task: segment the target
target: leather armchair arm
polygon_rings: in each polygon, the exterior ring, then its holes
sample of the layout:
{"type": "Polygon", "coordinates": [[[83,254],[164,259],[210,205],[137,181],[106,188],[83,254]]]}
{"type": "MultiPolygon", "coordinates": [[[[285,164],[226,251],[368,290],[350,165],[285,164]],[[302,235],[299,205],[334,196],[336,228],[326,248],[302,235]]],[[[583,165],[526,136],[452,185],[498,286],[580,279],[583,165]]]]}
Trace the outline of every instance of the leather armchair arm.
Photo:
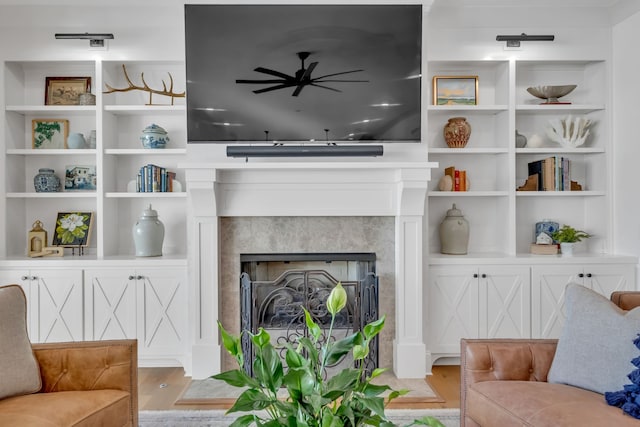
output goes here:
{"type": "Polygon", "coordinates": [[[509,380],[532,381],[547,381],[547,376],[556,350],[557,340],[553,339],[461,339],[461,419],[465,420],[466,400],[466,391],[471,384],[483,381],[509,380]]]}
{"type": "Polygon", "coordinates": [[[92,341],[53,343],[33,344],[32,348],[40,366],[42,381],[42,392],[112,389],[126,391],[136,397],[136,411],[137,409],[137,340],[114,340],[110,341],[92,341]]]}

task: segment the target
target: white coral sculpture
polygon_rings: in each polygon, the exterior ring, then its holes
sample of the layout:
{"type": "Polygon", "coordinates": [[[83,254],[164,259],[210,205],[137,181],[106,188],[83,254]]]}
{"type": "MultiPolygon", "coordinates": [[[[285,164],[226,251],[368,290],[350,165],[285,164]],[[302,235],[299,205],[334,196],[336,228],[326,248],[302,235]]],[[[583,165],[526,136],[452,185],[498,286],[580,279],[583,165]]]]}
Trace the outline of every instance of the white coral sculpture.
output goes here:
{"type": "Polygon", "coordinates": [[[574,148],[583,145],[590,132],[588,128],[591,124],[591,120],[581,117],[574,117],[570,115],[560,119],[553,119],[549,120],[549,125],[546,129],[547,136],[553,141],[565,146],[574,148]]]}

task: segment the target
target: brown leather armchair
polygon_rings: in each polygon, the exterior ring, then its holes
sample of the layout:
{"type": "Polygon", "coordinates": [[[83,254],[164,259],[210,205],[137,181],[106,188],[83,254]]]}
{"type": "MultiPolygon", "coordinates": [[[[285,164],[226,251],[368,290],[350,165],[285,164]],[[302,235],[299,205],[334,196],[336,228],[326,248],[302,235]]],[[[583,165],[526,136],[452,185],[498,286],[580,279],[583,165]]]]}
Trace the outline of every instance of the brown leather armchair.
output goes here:
{"type": "MultiPolygon", "coordinates": [[[[7,427],[66,427],[70,426],[87,427],[138,427],[137,340],[114,340],[35,344],[31,345],[40,373],[41,386],[39,392],[32,393],[38,389],[39,380],[35,382],[35,387],[25,394],[21,393],[6,394],[4,399],[0,399],[0,426],[7,427]]],[[[14,320],[18,323],[24,316],[25,311],[21,307],[15,310],[16,315],[3,321],[10,322],[14,320]]],[[[25,305],[24,294],[20,291],[17,299],[8,302],[18,306],[25,305]]],[[[11,285],[3,289],[12,288],[12,299],[16,294],[17,285],[11,285]]],[[[12,342],[1,342],[0,346],[11,346],[12,342]]],[[[26,335],[26,329],[24,323],[16,329],[23,329],[26,335]]],[[[34,370],[32,376],[37,379],[38,370],[34,370]]]]}
{"type": "MultiPolygon", "coordinates": [[[[547,376],[555,354],[557,340],[551,339],[461,339],[461,426],[473,427],[480,426],[498,426],[502,427],[522,425],[541,426],[579,425],[584,426],[640,426],[640,421],[625,415],[618,408],[608,405],[600,394],[566,385],[547,383],[547,376]]],[[[614,292],[610,299],[625,311],[640,305],[640,292],[614,292]]]]}

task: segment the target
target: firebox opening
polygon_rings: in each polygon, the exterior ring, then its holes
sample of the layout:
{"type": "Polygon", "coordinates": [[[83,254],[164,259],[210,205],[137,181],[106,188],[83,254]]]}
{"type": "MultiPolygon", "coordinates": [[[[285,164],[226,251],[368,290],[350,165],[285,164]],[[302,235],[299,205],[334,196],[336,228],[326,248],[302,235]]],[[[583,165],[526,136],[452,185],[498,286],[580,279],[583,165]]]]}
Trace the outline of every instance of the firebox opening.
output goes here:
{"type": "MultiPolygon", "coordinates": [[[[337,340],[363,329],[366,324],[378,318],[378,281],[375,268],[376,253],[303,253],[279,254],[241,254],[241,274],[240,278],[241,294],[241,328],[256,334],[261,326],[270,334],[273,345],[280,349],[285,342],[292,343],[306,334],[303,306],[309,311],[316,323],[328,333],[331,317],[326,308],[326,300],[334,286],[340,281],[347,292],[347,306],[336,317],[332,336],[322,338],[337,340]]],[[[244,333],[242,342],[245,362],[244,368],[247,373],[252,374],[253,347],[249,336],[244,333]]],[[[376,338],[371,345],[369,356],[365,363],[365,369],[370,372],[378,366],[378,343],[376,338]]],[[[328,373],[353,364],[353,360],[346,358],[336,365],[327,369],[328,373]]]]}

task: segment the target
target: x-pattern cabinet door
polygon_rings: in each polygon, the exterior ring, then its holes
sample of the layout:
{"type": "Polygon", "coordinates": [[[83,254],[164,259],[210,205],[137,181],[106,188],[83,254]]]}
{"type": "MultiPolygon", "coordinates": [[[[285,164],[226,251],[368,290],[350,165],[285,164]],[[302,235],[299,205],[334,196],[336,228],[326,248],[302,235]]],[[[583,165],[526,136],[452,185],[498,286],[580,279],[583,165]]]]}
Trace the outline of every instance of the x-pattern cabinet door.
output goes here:
{"type": "Polygon", "coordinates": [[[137,338],[136,295],[136,281],[131,273],[131,269],[111,268],[109,269],[86,269],[85,274],[85,306],[86,312],[85,316],[87,337],[92,340],[128,339],[137,338]]]}
{"type": "Polygon", "coordinates": [[[531,332],[530,319],[530,269],[525,266],[485,266],[480,269],[480,295],[481,299],[480,308],[480,338],[529,338],[531,332]]]}
{"type": "Polygon", "coordinates": [[[594,264],[588,265],[575,264],[571,265],[553,265],[533,266],[532,271],[532,338],[559,338],[566,318],[565,297],[565,288],[568,283],[578,283],[595,291],[608,298],[613,291],[633,290],[635,285],[635,266],[630,264],[594,264]]]}
{"type": "Polygon", "coordinates": [[[178,359],[182,358],[186,348],[188,337],[187,318],[188,314],[186,273],[185,269],[172,269],[151,268],[143,270],[136,270],[136,284],[138,304],[138,342],[140,356],[155,356],[178,359]]]}
{"type": "Polygon", "coordinates": [[[480,334],[478,318],[479,318],[479,293],[478,268],[474,266],[431,266],[429,272],[429,293],[428,314],[429,346],[432,353],[444,355],[458,355],[460,351],[460,338],[478,338],[480,334]]]}
{"type": "Polygon", "coordinates": [[[51,342],[80,341],[84,340],[83,303],[83,271],[66,269],[52,270],[29,270],[28,277],[31,283],[31,296],[29,300],[30,310],[36,312],[32,315],[31,334],[31,342],[51,342]]]}

